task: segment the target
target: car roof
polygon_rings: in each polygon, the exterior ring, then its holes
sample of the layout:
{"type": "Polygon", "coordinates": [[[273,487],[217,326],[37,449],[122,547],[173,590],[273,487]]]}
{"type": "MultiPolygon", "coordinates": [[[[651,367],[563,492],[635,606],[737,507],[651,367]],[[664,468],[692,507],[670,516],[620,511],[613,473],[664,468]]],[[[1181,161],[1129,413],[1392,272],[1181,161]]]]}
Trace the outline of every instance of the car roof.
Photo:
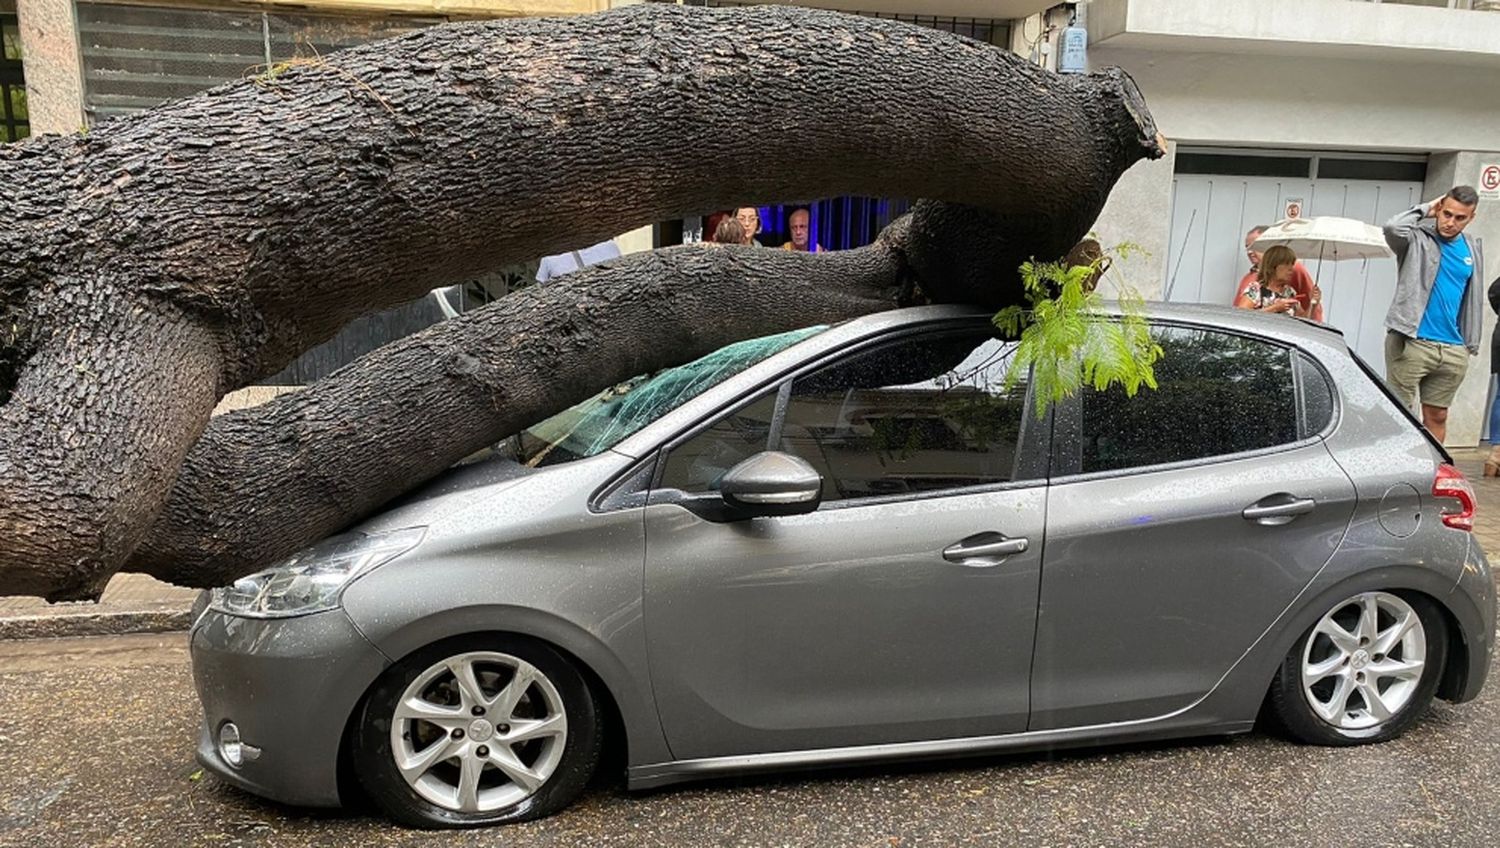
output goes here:
{"type": "MultiPolygon", "coordinates": [[[[1335,327],[1306,320],[1213,304],[1146,301],[1143,305],[1147,319],[1198,324],[1267,337],[1294,344],[1307,342],[1343,347],[1342,332],[1335,327]]],[[[942,304],[894,309],[852,319],[836,325],[839,329],[852,331],[852,335],[862,335],[907,325],[954,318],[991,315],[994,311],[971,305],[942,304]]],[[[1119,301],[1107,300],[1101,304],[1102,312],[1111,315],[1122,315],[1125,309],[1119,301]]]]}
{"type": "MultiPolygon", "coordinates": [[[[680,429],[684,420],[693,420],[715,411],[727,397],[738,396],[758,385],[771,373],[777,373],[814,357],[875,336],[905,328],[969,318],[988,318],[994,311],[971,305],[942,304],[894,309],[850,319],[816,333],[733,376],[620,441],[610,450],[633,458],[658,447],[661,441],[680,429]]],[[[1144,307],[1148,319],[1174,321],[1267,337],[1296,347],[1347,350],[1340,335],[1319,325],[1283,316],[1209,305],[1147,302],[1144,307]]],[[[1105,314],[1119,314],[1122,310],[1118,302],[1106,301],[1101,306],[1105,314]]]]}

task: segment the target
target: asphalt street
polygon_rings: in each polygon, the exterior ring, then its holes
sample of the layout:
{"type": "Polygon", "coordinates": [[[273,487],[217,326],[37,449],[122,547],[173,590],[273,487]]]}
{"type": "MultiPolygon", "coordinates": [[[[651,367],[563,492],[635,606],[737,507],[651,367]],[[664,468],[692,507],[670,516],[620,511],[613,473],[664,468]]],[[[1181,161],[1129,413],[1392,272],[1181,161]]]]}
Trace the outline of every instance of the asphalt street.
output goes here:
{"type": "Polygon", "coordinates": [[[885,848],[925,845],[1125,846],[1490,846],[1500,830],[1500,686],[1490,685],[1481,700],[1461,706],[1439,703],[1408,735],[1392,744],[1341,750],[1299,746],[1266,733],[1156,745],[864,769],[689,785],[643,794],[626,792],[618,779],[602,781],[577,805],[550,819],[503,829],[434,834],[401,829],[368,812],[312,812],[267,803],[229,787],[199,769],[193,758],[199,715],[182,634],[0,642],[0,846],[283,846],[512,845],[539,846],[877,846],[885,848]]]}

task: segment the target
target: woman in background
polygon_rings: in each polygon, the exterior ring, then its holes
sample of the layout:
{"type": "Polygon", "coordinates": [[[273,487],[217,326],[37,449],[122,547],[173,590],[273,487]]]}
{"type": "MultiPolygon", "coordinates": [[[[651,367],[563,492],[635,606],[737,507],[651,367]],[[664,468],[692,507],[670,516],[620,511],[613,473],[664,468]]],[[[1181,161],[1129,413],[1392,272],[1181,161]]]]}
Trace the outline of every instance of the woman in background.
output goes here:
{"type": "Polygon", "coordinates": [[[1300,317],[1308,317],[1313,314],[1321,299],[1321,292],[1315,284],[1311,286],[1309,306],[1303,307],[1293,281],[1297,258],[1291,249],[1283,245],[1275,245],[1264,252],[1255,277],[1245,279],[1234,299],[1234,307],[1271,313],[1284,313],[1300,317]]]}

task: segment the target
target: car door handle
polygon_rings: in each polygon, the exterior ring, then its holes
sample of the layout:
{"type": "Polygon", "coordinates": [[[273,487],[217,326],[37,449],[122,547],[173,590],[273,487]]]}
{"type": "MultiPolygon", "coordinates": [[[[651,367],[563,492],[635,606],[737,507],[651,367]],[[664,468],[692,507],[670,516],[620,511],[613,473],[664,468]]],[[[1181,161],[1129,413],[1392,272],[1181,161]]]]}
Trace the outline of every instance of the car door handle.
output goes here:
{"type": "Polygon", "coordinates": [[[968,537],[944,549],[941,554],[945,560],[972,567],[988,567],[1000,564],[1007,557],[1027,551],[1030,541],[1024,537],[1007,537],[997,532],[987,532],[968,537]]]}
{"type": "Polygon", "coordinates": [[[1298,516],[1312,511],[1316,505],[1316,500],[1308,498],[1299,498],[1286,493],[1280,493],[1263,499],[1245,508],[1242,512],[1243,518],[1268,526],[1278,526],[1288,523],[1298,516]]]}

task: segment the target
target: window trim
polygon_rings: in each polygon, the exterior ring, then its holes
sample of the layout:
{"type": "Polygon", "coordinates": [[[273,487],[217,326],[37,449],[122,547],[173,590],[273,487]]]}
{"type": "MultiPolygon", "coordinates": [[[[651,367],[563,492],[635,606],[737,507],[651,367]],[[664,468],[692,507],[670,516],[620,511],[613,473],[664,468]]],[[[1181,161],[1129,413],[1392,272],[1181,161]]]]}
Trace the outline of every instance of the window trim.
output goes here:
{"type": "Polygon", "coordinates": [[[1059,469],[1070,467],[1071,460],[1064,451],[1071,446],[1076,458],[1081,438],[1081,392],[1056,404],[1048,476],[1049,484],[1066,484],[1161,472],[1263,457],[1305,448],[1325,440],[1337,427],[1341,417],[1341,396],[1336,382],[1316,356],[1298,344],[1267,336],[1233,329],[1178,320],[1149,320],[1152,328],[1172,328],[1213,332],[1249,339],[1281,348],[1287,353],[1293,377],[1298,438],[1291,442],[1248,450],[1155,464],[1087,472],[1059,473],[1059,469]],[[1316,433],[1306,433],[1302,387],[1295,363],[1296,353],[1301,353],[1321,371],[1332,392],[1333,408],[1328,425],[1316,433]]]}
{"type": "MultiPolygon", "coordinates": [[[[781,407],[789,396],[791,384],[798,378],[867,352],[872,348],[902,341],[911,337],[994,328],[987,315],[944,319],[882,332],[820,354],[791,366],[747,390],[656,445],[647,455],[653,457],[654,468],[647,485],[646,505],[669,503],[686,505],[705,496],[718,498],[710,493],[690,493],[660,485],[668,453],[713,425],[722,418],[758,401],[773,390],[778,393],[776,417],[782,415],[781,407]]],[[[1026,466],[1037,471],[1039,475],[1027,479],[923,491],[840,499],[821,503],[818,511],[1020,489],[1047,485],[1050,465],[1048,447],[1052,437],[1054,410],[1050,408],[1045,417],[1037,421],[1033,413],[1035,399],[1032,382],[1028,379],[1023,414],[1023,426],[1016,450],[1026,466]]],[[[622,491],[613,494],[617,498],[636,493],[622,491]]]]}

